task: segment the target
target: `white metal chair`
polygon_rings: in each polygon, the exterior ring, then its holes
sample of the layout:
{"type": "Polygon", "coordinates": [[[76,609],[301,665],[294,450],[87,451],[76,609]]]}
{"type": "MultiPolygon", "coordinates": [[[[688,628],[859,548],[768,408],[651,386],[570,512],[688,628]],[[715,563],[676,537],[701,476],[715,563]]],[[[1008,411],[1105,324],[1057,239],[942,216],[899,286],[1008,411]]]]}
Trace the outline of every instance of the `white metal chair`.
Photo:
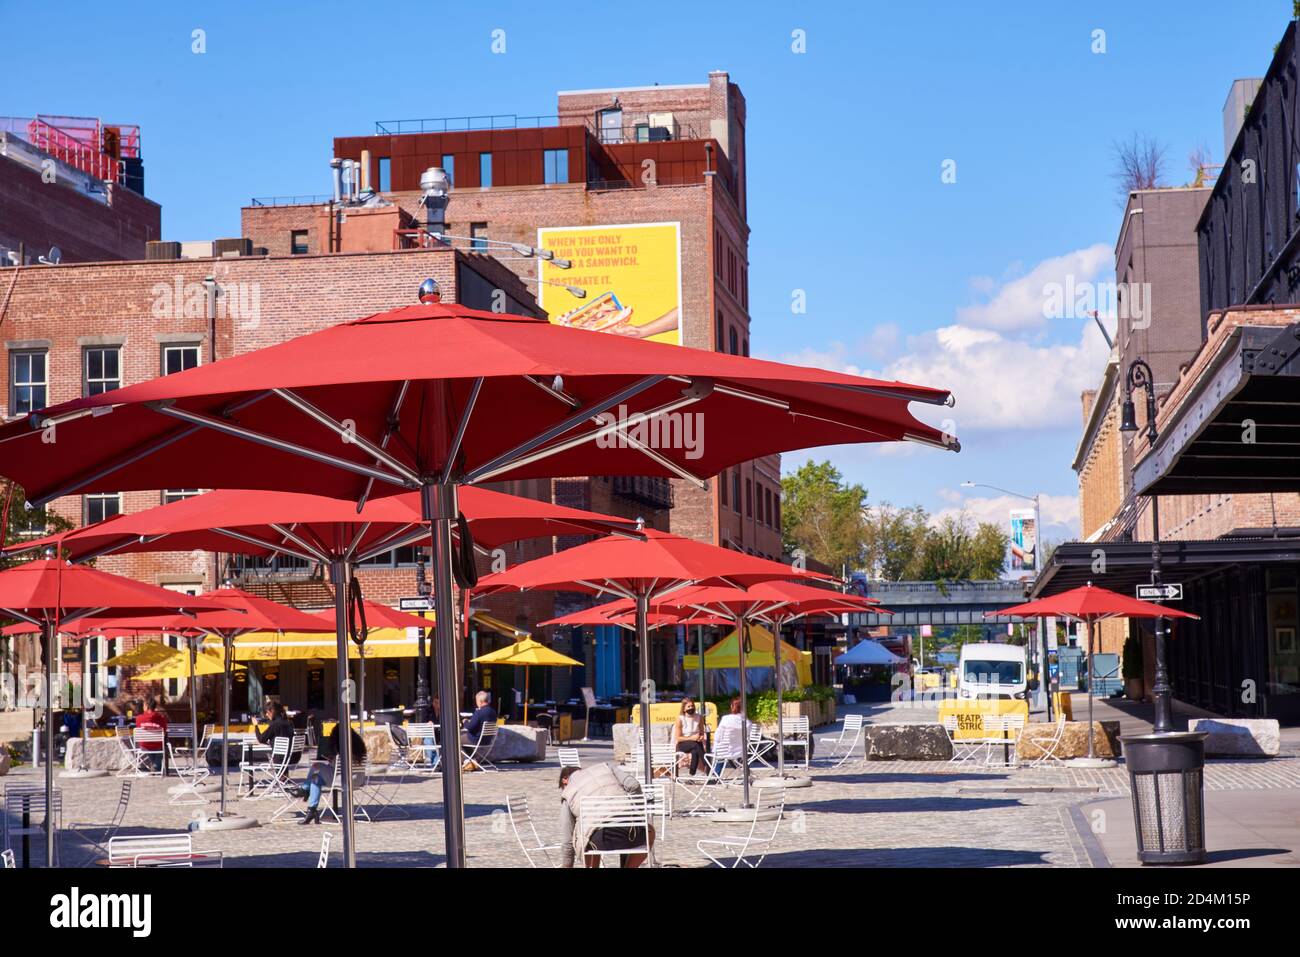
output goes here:
{"type": "Polygon", "coordinates": [[[6,848],[0,853],[0,859],[3,863],[3,869],[16,869],[16,863],[15,856],[12,849],[6,848]]]}
{"type": "Polygon", "coordinates": [[[167,746],[170,756],[170,764],[180,782],[172,791],[169,803],[176,805],[207,804],[207,798],[197,790],[197,786],[208,778],[211,772],[205,761],[201,763],[191,757],[180,759],[174,746],[169,742],[167,746]]]}
{"type": "Polygon", "coordinates": [[[754,816],[747,833],[728,835],[715,839],[699,840],[696,847],[713,863],[724,868],[737,868],[743,863],[752,868],[757,868],[768,852],[779,831],[785,805],[785,788],[758,788],[755,799],[754,816]]]}
{"type": "Polygon", "coordinates": [[[317,864],[317,869],[326,869],[328,866],[329,856],[329,852],[332,836],[332,831],[324,831],[322,835],[322,841],[317,864]]]}
{"type": "MultiPolygon", "coordinates": [[[[652,772],[656,778],[666,777],[675,781],[679,766],[679,754],[670,743],[652,742],[651,763],[652,772]]],[[[644,777],[644,754],[642,743],[638,740],[630,755],[626,766],[640,776],[644,777]]]]}
{"type": "Polygon", "coordinates": [[[558,863],[553,863],[549,852],[561,850],[561,844],[545,844],[537,830],[529,806],[527,796],[522,794],[507,795],[507,812],[513,832],[530,867],[538,867],[538,859],[544,860],[547,867],[559,867],[558,863]]]}
{"type": "Polygon", "coordinates": [[[293,784],[291,777],[295,757],[300,756],[305,745],[305,734],[295,734],[293,738],[283,737],[274,738],[270,762],[249,765],[251,779],[248,793],[244,796],[246,800],[255,801],[278,797],[282,799],[282,803],[271,816],[271,821],[278,820],[281,816],[294,808],[297,798],[289,789],[293,784]]]}
{"type": "Polygon", "coordinates": [[[801,766],[805,768],[809,767],[811,734],[810,721],[807,716],[794,716],[783,719],[782,741],[776,745],[788,749],[800,749],[802,753],[801,766]]]}
{"type": "MultiPolygon", "coordinates": [[[[834,737],[825,737],[820,740],[830,748],[826,758],[832,769],[840,768],[852,757],[856,748],[862,743],[865,757],[865,746],[863,742],[864,728],[864,716],[860,714],[847,714],[844,719],[840,734],[834,737]]],[[[808,720],[805,716],[802,720],[807,724],[808,720]]]]}
{"type": "Polygon", "coordinates": [[[393,774],[391,765],[388,773],[378,773],[368,756],[362,762],[365,783],[358,793],[362,803],[366,805],[369,816],[372,821],[377,820],[389,809],[403,818],[410,816],[408,811],[396,802],[396,796],[408,773],[406,769],[401,769],[397,774],[393,774]]]}
{"type": "Polygon", "coordinates": [[[706,772],[702,780],[698,781],[692,776],[685,776],[678,779],[677,783],[695,793],[692,802],[685,810],[686,815],[719,810],[721,805],[714,800],[720,789],[729,785],[726,775],[728,770],[739,765],[743,758],[742,743],[739,729],[725,726],[718,728],[713,737],[713,750],[705,755],[706,772]]]}
{"type": "Polygon", "coordinates": [[[1003,765],[1012,764],[1016,761],[1015,754],[1017,741],[1025,726],[1026,718],[1025,714],[985,715],[984,722],[987,748],[986,755],[986,766],[997,763],[1003,765]],[[995,761],[1000,747],[1006,755],[999,761],[995,761]]]}
{"type": "MultiPolygon", "coordinates": [[[[339,814],[334,807],[335,798],[342,794],[341,773],[341,761],[335,761],[334,766],[334,773],[329,787],[323,792],[319,812],[322,822],[326,815],[333,817],[336,823],[342,823],[339,814]]],[[[353,767],[352,779],[353,783],[353,819],[371,823],[372,819],[365,806],[357,802],[356,798],[362,794],[366,784],[366,771],[364,765],[353,767]]]]}
{"type": "Polygon", "coordinates": [[[486,722],[481,727],[478,739],[474,744],[461,744],[462,766],[468,770],[477,769],[485,771],[495,772],[499,770],[487,758],[493,748],[498,729],[496,723],[486,722]]]}
{"type": "Polygon", "coordinates": [[[1029,767],[1038,767],[1049,761],[1058,763],[1062,760],[1057,755],[1063,736],[1066,720],[1066,715],[1062,712],[1058,714],[1055,724],[1049,728],[1042,725],[1025,726],[1022,735],[1029,735],[1028,743],[1039,749],[1040,754],[1029,762],[1029,767]]]}
{"type": "Polygon", "coordinates": [[[60,832],[62,828],[62,791],[58,788],[53,788],[48,806],[43,784],[14,783],[7,786],[4,795],[4,847],[12,847],[16,838],[40,836],[42,847],[47,828],[51,826],[55,829],[54,856],[53,865],[58,867],[60,852],[60,832]],[[24,814],[27,818],[27,824],[23,824],[24,814]]]}
{"type": "Polygon", "coordinates": [[[117,776],[128,777],[141,777],[162,775],[161,767],[155,768],[152,762],[154,756],[162,757],[166,734],[161,730],[143,729],[132,732],[128,729],[119,729],[117,739],[122,751],[123,760],[117,776]]]}
{"type": "Polygon", "coordinates": [[[65,829],[89,844],[89,849],[77,866],[84,866],[92,861],[97,853],[107,856],[107,843],[115,836],[123,821],[127,812],[132,792],[133,783],[130,779],[121,781],[118,804],[110,821],[106,824],[75,823],[68,825],[65,829]]]}
{"type": "Polygon", "coordinates": [[[645,794],[616,796],[590,796],[582,799],[578,811],[574,842],[576,853],[584,858],[596,856],[602,865],[606,857],[649,855],[649,810],[645,794]],[[601,850],[588,847],[596,831],[604,828],[615,829],[626,829],[634,834],[639,831],[640,839],[627,848],[601,850]]]}
{"type": "Polygon", "coordinates": [[[578,749],[561,747],[557,749],[559,765],[563,767],[581,768],[580,754],[578,749]]]}
{"type": "Polygon", "coordinates": [[[396,737],[394,726],[389,725],[388,730],[398,758],[393,766],[418,773],[432,773],[438,770],[441,760],[441,750],[438,740],[438,725],[431,722],[412,722],[401,728],[406,740],[404,744],[396,737]]]}
{"type": "Polygon", "coordinates": [[[761,766],[771,770],[772,766],[766,758],[773,750],[776,743],[763,735],[761,727],[757,723],[747,722],[748,734],[747,742],[749,763],[751,767],[761,766]]]}
{"type": "Polygon", "coordinates": [[[178,752],[188,757],[192,752],[195,744],[194,737],[194,726],[190,723],[168,724],[165,735],[173,771],[177,767],[176,756],[178,752]],[[185,741],[186,745],[178,746],[173,742],[185,741]]]}
{"type": "Polygon", "coordinates": [[[110,868],[222,866],[222,852],[194,852],[192,845],[192,836],[189,832],[178,834],[173,833],[123,836],[110,839],[108,846],[108,859],[110,868]]]}

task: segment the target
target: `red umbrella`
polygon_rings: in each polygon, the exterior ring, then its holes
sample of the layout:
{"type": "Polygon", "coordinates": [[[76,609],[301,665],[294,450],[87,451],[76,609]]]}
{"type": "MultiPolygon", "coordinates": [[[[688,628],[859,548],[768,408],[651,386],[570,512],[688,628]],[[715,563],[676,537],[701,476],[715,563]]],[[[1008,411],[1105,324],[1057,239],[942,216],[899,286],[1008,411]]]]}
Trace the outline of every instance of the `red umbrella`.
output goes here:
{"type": "Polygon", "coordinates": [[[1093,663],[1093,626],[1095,622],[1113,618],[1157,618],[1161,617],[1199,619],[1197,615],[1131,597],[1089,584],[1051,596],[1007,608],[985,613],[985,616],[1061,617],[1086,623],[1088,630],[1088,683],[1089,759],[1094,758],[1093,702],[1092,691],[1093,663]]]}
{"type": "MultiPolygon", "coordinates": [[[[45,723],[45,792],[47,810],[52,796],[54,745],[52,686],[53,658],[57,637],[63,622],[80,620],[92,615],[111,614],[125,616],[167,612],[189,613],[217,607],[214,602],[169,591],[83,566],[71,566],[60,560],[51,558],[31,562],[0,572],[0,613],[38,627],[42,630],[42,655],[44,667],[45,723]]],[[[53,866],[55,829],[47,811],[47,866],[53,866]]]]}
{"type": "MultiPolygon", "coordinates": [[[[947,391],[607,335],[521,317],[428,303],[379,314],[190,370],[52,407],[0,428],[0,472],[21,484],[35,505],[71,493],[157,488],[163,475],[174,486],[302,490],[358,500],[418,488],[431,534],[440,688],[444,702],[459,699],[453,649],[451,528],[460,513],[456,492],[463,486],[504,479],[594,474],[673,477],[706,487],[705,479],[727,467],[775,452],[830,444],[906,440],[957,450],[954,438],[912,417],[908,403],[949,404],[947,391]],[[305,471],[304,459],[322,467],[305,471]]],[[[448,863],[463,866],[463,806],[459,763],[450,762],[443,777],[448,863]]]]}
{"type": "MultiPolygon", "coordinates": [[[[644,541],[611,536],[528,562],[485,579],[478,589],[485,593],[513,589],[575,590],[623,596],[634,601],[640,663],[643,747],[646,781],[651,781],[651,738],[649,706],[655,699],[649,676],[648,616],[653,603],[681,600],[679,595],[692,585],[727,585],[727,590],[795,577],[832,580],[830,576],[812,572],[664,532],[646,529],[644,541]]],[[[749,798],[746,775],[746,804],[749,798]]]]}
{"type": "MultiPolygon", "coordinates": [[[[223,644],[224,662],[222,704],[222,765],[220,806],[216,817],[200,823],[205,829],[234,829],[255,826],[256,820],[226,813],[226,784],[228,769],[230,675],[234,639],[249,632],[272,630],[318,632],[333,632],[333,626],[316,616],[234,588],[222,588],[203,595],[212,610],[187,621],[174,616],[164,616],[142,619],[134,624],[141,628],[151,628],[160,631],[180,631],[190,635],[204,634],[221,639],[223,644]]],[[[106,628],[121,627],[129,623],[103,618],[87,622],[106,628]]],[[[191,640],[191,662],[196,649],[191,640]]],[[[340,750],[347,751],[345,740],[340,750]]]]}

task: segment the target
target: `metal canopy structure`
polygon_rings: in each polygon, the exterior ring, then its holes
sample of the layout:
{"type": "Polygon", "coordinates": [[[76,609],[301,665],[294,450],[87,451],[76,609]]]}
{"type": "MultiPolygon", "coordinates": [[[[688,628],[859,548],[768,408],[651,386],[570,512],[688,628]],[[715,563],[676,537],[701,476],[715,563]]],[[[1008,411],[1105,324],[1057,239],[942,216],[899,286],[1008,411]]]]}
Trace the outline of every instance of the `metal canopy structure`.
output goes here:
{"type": "Polygon", "coordinates": [[[1286,327],[1241,325],[1222,346],[1213,364],[1166,423],[1155,446],[1134,468],[1134,492],[1139,495],[1157,495],[1300,491],[1300,322],[1286,327]]]}
{"type": "Polygon", "coordinates": [[[984,617],[988,613],[1024,601],[1026,596],[1025,583],[1013,581],[955,581],[949,582],[868,580],[866,584],[866,596],[877,600],[894,614],[875,611],[851,612],[849,621],[858,627],[937,625],[948,626],[968,624],[989,625],[1021,622],[1026,619],[1012,616],[984,617]]]}
{"type": "MultiPolygon", "coordinates": [[[[1151,543],[1146,541],[1128,542],[1072,542],[1059,545],[1031,593],[1034,599],[1054,595],[1089,583],[1132,596],[1137,585],[1151,583],[1151,543]]],[[[1187,582],[1230,566],[1251,563],[1300,563],[1300,539],[1248,538],[1224,538],[1204,541],[1165,541],[1161,543],[1161,560],[1165,577],[1171,580],[1187,582]]]]}

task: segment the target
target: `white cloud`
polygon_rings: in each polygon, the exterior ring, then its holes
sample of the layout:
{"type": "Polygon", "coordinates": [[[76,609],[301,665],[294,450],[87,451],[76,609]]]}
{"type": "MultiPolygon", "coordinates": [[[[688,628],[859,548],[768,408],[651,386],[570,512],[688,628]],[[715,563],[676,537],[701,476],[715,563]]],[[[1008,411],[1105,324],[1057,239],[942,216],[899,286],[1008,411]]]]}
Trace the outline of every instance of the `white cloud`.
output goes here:
{"type": "Polygon", "coordinates": [[[1106,244],[1099,244],[1041,261],[1026,274],[1007,279],[999,285],[986,277],[979,277],[972,281],[973,290],[987,294],[986,301],[961,308],[956,312],[960,325],[1003,330],[1038,329],[1046,325],[1045,307],[1048,297],[1045,289],[1051,284],[1076,286],[1080,284],[1113,280],[1113,253],[1106,244]]]}
{"type": "MultiPolygon", "coordinates": [[[[932,514],[932,521],[938,521],[946,517],[960,514],[963,510],[976,521],[993,523],[999,526],[1007,525],[1011,510],[1032,509],[1033,503],[1017,496],[1001,495],[986,497],[961,495],[961,490],[943,489],[938,494],[940,498],[955,503],[932,514]]],[[[1044,526],[1050,529],[1055,525],[1077,531],[1079,520],[1079,505],[1077,497],[1062,495],[1041,495],[1040,506],[1044,526]]]]}

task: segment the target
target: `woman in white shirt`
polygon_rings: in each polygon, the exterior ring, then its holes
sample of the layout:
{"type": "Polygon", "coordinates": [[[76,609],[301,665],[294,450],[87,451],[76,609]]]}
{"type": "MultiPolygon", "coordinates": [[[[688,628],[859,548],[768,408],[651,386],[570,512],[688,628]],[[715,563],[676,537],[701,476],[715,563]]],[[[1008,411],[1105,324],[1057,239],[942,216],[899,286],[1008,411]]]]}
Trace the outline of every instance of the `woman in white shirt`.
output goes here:
{"type": "Polygon", "coordinates": [[[740,698],[736,697],[731,701],[729,713],[720,718],[715,734],[714,747],[714,754],[719,772],[730,764],[739,763],[742,757],[746,733],[740,698]]]}
{"type": "Polygon", "coordinates": [[[707,730],[702,716],[697,713],[694,701],[689,697],[682,700],[679,714],[674,722],[672,732],[672,742],[676,752],[690,755],[690,775],[696,775],[705,755],[707,735],[707,730]]]}

